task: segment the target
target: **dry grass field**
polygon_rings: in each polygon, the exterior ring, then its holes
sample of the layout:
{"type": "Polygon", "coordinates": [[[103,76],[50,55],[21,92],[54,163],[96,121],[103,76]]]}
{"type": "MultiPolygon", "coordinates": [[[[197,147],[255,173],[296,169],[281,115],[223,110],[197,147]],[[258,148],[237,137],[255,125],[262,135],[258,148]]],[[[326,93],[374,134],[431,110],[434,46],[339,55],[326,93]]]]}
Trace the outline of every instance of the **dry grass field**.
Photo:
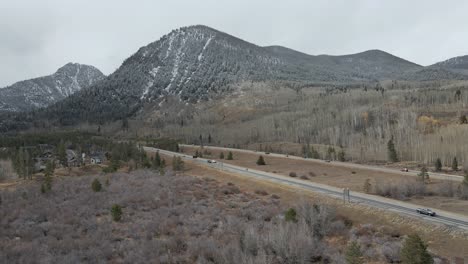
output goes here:
{"type": "MultiPolygon", "coordinates": [[[[419,186],[415,177],[402,175],[397,173],[377,172],[369,170],[349,168],[334,166],[325,162],[321,163],[298,160],[285,159],[263,155],[267,165],[263,166],[256,165],[258,154],[245,153],[233,151],[234,155],[234,160],[222,160],[225,162],[249,168],[253,168],[289,177],[290,173],[294,172],[298,178],[306,178],[306,180],[329,185],[341,188],[349,188],[353,191],[364,192],[364,182],[369,179],[372,186],[371,193],[376,193],[375,186],[380,186],[383,188],[389,188],[393,185],[403,186],[404,184],[419,186]]],[[[452,197],[436,196],[441,193],[440,189],[446,190],[451,181],[432,180],[424,186],[426,187],[424,196],[418,193],[409,197],[403,196],[399,199],[404,199],[416,204],[425,205],[461,214],[468,215],[468,201],[452,197]]],[[[209,149],[211,155],[205,156],[218,159],[221,151],[213,149],[209,149]]],[[[184,147],[182,150],[189,154],[193,154],[197,149],[196,147],[184,147]]],[[[458,183],[452,183],[450,187],[455,193],[458,183]]],[[[227,152],[223,153],[227,158],[227,152]]],[[[395,194],[396,199],[399,194],[395,194]]]]}

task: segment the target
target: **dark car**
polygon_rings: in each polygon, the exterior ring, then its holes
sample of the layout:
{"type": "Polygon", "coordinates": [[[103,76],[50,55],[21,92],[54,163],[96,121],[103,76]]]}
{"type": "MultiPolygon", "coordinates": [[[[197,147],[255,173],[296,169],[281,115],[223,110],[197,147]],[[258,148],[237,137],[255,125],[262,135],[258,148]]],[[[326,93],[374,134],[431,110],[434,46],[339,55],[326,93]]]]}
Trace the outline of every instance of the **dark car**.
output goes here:
{"type": "Polygon", "coordinates": [[[420,214],[422,214],[432,216],[436,216],[436,213],[430,209],[424,208],[417,208],[416,211],[420,214]]]}

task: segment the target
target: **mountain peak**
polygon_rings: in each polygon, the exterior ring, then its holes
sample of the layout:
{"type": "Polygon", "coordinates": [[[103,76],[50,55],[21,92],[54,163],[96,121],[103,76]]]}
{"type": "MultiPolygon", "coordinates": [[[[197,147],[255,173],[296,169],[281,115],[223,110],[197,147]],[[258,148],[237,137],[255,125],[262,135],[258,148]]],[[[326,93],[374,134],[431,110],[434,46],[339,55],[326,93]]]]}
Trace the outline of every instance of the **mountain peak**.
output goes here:
{"type": "Polygon", "coordinates": [[[91,85],[105,77],[98,69],[92,66],[75,63],[68,63],[61,67],[53,74],[46,76],[18,82],[12,85],[0,90],[0,110],[11,111],[26,111],[38,108],[42,108],[65,98],[87,86],[91,85]]]}

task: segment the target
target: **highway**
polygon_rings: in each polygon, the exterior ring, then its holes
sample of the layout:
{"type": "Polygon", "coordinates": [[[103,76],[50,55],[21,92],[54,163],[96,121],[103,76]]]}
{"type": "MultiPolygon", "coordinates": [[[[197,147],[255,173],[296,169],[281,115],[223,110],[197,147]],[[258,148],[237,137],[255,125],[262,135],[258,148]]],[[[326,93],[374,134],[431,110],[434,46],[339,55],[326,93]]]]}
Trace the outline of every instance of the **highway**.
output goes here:
{"type": "MultiPolygon", "coordinates": [[[[281,154],[273,153],[266,154],[265,152],[254,151],[250,150],[229,148],[218,147],[210,146],[204,146],[204,148],[221,150],[226,151],[240,152],[275,157],[291,159],[324,164],[331,166],[335,166],[349,168],[368,170],[379,172],[392,173],[401,175],[406,176],[410,176],[417,177],[420,172],[412,170],[405,172],[395,169],[390,168],[367,165],[344,162],[335,161],[325,162],[324,160],[307,158],[307,159],[297,156],[281,154]]],[[[461,182],[464,178],[463,176],[453,175],[440,173],[428,172],[430,178],[434,179],[447,180],[451,180],[461,182]]],[[[200,147],[196,145],[187,145],[181,144],[180,147],[200,147]]]]}
{"type": "MultiPolygon", "coordinates": [[[[168,156],[180,156],[185,160],[189,160],[193,162],[219,170],[238,174],[247,177],[293,187],[322,194],[334,198],[343,199],[343,189],[337,188],[332,186],[305,181],[298,179],[281,176],[275,174],[219,162],[215,163],[208,163],[208,159],[198,158],[195,159],[185,154],[172,152],[144,146],[144,150],[148,152],[155,152],[159,151],[159,153],[168,156]]],[[[438,223],[457,228],[468,230],[468,217],[461,215],[430,208],[437,213],[436,217],[421,215],[416,212],[417,205],[400,201],[362,193],[354,192],[350,192],[350,202],[361,204],[393,212],[405,216],[421,219],[428,222],[434,223],[438,223]]]]}

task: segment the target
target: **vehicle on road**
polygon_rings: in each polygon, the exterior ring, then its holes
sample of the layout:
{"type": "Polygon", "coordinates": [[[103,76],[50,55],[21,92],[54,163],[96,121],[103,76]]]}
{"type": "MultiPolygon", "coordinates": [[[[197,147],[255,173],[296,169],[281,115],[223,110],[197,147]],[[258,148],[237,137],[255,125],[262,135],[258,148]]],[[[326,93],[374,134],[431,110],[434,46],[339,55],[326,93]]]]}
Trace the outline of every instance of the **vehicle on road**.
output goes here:
{"type": "Polygon", "coordinates": [[[404,168],[400,171],[404,172],[408,172],[409,171],[408,168],[404,168]]]}
{"type": "Polygon", "coordinates": [[[217,161],[215,160],[209,160],[206,162],[211,163],[217,163],[217,161]]]}
{"type": "Polygon", "coordinates": [[[420,214],[422,214],[432,216],[436,216],[436,213],[430,209],[426,208],[417,208],[416,211],[420,214]]]}

